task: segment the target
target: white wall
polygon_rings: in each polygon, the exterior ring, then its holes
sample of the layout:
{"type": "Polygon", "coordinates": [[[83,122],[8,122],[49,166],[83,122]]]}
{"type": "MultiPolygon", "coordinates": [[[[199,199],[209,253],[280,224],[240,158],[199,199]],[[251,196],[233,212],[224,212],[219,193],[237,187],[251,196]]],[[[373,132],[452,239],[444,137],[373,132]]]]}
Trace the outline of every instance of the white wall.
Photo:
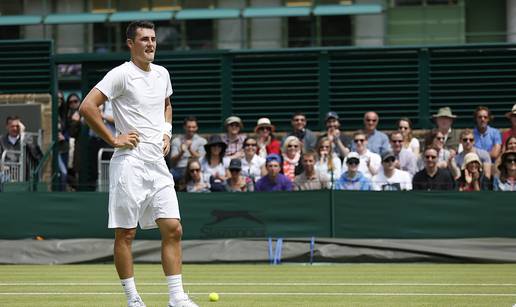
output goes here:
{"type": "MultiPolygon", "coordinates": [[[[237,19],[223,19],[215,20],[217,32],[217,49],[241,49],[243,45],[242,40],[245,40],[245,20],[239,18],[237,19]]],[[[245,1],[239,0],[218,0],[217,4],[219,8],[238,8],[240,9],[245,7],[245,1]]]]}
{"type": "Polygon", "coordinates": [[[507,35],[507,41],[510,42],[516,42],[516,0],[507,0],[506,4],[507,6],[507,27],[506,31],[510,34],[507,35]]]}
{"type": "MultiPolygon", "coordinates": [[[[385,34],[385,13],[380,14],[362,15],[354,15],[354,21],[353,25],[354,33],[354,45],[359,46],[383,46],[384,42],[383,38],[385,34]]],[[[384,4],[384,1],[380,0],[356,0],[354,4],[384,4]]]]}

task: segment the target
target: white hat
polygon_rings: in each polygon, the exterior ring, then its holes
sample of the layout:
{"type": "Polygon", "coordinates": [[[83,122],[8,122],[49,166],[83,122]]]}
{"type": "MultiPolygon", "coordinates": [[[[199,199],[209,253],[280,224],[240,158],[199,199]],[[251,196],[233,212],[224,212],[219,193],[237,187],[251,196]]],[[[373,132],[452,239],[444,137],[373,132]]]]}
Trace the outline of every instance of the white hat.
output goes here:
{"type": "Polygon", "coordinates": [[[243,128],[243,124],[241,119],[239,117],[235,116],[230,116],[225,120],[224,125],[226,126],[232,123],[237,123],[239,124],[241,128],[243,128]]]}
{"type": "Polygon", "coordinates": [[[451,108],[449,107],[443,107],[439,109],[438,110],[437,114],[432,115],[433,118],[444,117],[452,118],[456,118],[457,116],[452,114],[451,108]]]}
{"type": "Polygon", "coordinates": [[[354,158],[360,160],[360,155],[356,152],[349,152],[347,156],[346,157],[347,159],[351,159],[354,158]]]}
{"type": "Polygon", "coordinates": [[[462,166],[462,170],[464,170],[468,164],[474,162],[478,162],[482,167],[482,165],[481,161],[479,157],[476,153],[472,152],[469,153],[464,156],[464,161],[462,166]]]}
{"type": "Polygon", "coordinates": [[[269,127],[271,130],[272,133],[273,131],[274,133],[275,129],[274,125],[272,125],[270,119],[265,117],[263,118],[258,119],[257,124],[254,130],[256,133],[260,127],[269,127]]]}
{"type": "Polygon", "coordinates": [[[511,111],[506,113],[506,117],[509,118],[513,117],[511,116],[516,116],[516,104],[514,104],[511,111]]]}

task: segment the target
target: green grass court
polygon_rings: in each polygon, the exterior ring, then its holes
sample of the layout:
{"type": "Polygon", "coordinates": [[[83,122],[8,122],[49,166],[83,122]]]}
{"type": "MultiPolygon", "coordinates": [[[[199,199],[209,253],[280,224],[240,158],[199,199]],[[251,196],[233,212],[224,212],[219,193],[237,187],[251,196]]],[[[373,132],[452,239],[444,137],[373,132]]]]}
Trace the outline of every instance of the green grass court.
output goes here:
{"type": "MultiPolygon", "coordinates": [[[[185,288],[201,306],[223,307],[228,306],[250,307],[255,306],[415,306],[511,306],[516,303],[516,264],[318,264],[313,266],[301,264],[283,264],[278,266],[229,264],[225,265],[185,265],[183,271],[185,288]],[[217,302],[208,302],[209,292],[218,292],[221,299],[217,302]]],[[[125,306],[125,299],[112,264],[94,265],[0,265],[0,306],[104,306],[108,307],[125,306]]],[[[135,266],[137,287],[148,307],[167,306],[167,289],[159,264],[141,264],[135,266]]]]}

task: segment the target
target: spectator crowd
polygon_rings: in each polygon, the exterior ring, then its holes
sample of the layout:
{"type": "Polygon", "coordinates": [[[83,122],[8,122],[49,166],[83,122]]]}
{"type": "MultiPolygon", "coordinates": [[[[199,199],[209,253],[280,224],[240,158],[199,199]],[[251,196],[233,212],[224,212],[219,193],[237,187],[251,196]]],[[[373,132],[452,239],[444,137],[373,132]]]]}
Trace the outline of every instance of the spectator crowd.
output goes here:
{"type": "MultiPolygon", "coordinates": [[[[243,133],[243,121],[237,116],[230,116],[224,120],[225,133],[211,135],[206,138],[198,133],[199,127],[197,119],[192,116],[183,119],[183,131],[172,139],[170,153],[165,159],[179,191],[194,192],[242,192],[265,191],[317,190],[322,189],[374,191],[443,190],[474,191],[490,190],[501,191],[516,191],[516,103],[506,115],[511,127],[502,132],[490,126],[492,115],[488,107],[480,106],[475,109],[473,116],[475,126],[470,129],[455,129],[452,124],[457,117],[449,107],[440,108],[432,117],[435,127],[424,135],[415,136],[411,120],[405,117],[399,119],[394,130],[387,133],[378,130],[380,118],[376,112],[366,112],[363,117],[363,128],[357,131],[344,133],[339,115],[332,111],[325,115],[326,130],[317,133],[307,128],[307,117],[301,113],[294,113],[291,118],[292,129],[279,138],[275,127],[269,118],[259,118],[251,134],[243,133]]],[[[64,100],[63,94],[59,93],[58,137],[60,190],[77,190],[78,151],[73,141],[80,136],[81,121],[78,111],[80,97],[72,93],[64,100]]],[[[9,116],[5,134],[0,137],[0,153],[15,146],[19,139],[19,117],[9,116]]],[[[93,162],[91,172],[96,180],[99,148],[109,147],[97,136],[90,133],[87,154],[93,162]]],[[[115,132],[111,107],[108,102],[101,111],[106,124],[115,132]]]]}

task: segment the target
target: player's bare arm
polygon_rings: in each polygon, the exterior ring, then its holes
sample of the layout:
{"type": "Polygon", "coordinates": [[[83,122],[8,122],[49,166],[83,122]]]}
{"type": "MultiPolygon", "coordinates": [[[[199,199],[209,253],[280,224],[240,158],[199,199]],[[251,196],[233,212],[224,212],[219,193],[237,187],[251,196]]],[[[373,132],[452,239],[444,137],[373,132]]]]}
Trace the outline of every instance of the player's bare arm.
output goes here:
{"type": "MultiPolygon", "coordinates": [[[[165,122],[171,124],[172,122],[172,108],[171,104],[170,99],[168,96],[165,100],[165,122]]],[[[171,137],[168,133],[164,133],[163,138],[163,154],[164,156],[168,155],[168,154],[170,150],[170,145],[171,137]]]]}
{"type": "Polygon", "coordinates": [[[133,149],[139,144],[139,136],[136,131],[114,137],[105,125],[99,107],[103,105],[108,98],[100,91],[96,88],[93,88],[85,98],[80,107],[79,112],[83,116],[90,127],[92,129],[104,140],[113,147],[118,148],[128,148],[133,149]]]}

